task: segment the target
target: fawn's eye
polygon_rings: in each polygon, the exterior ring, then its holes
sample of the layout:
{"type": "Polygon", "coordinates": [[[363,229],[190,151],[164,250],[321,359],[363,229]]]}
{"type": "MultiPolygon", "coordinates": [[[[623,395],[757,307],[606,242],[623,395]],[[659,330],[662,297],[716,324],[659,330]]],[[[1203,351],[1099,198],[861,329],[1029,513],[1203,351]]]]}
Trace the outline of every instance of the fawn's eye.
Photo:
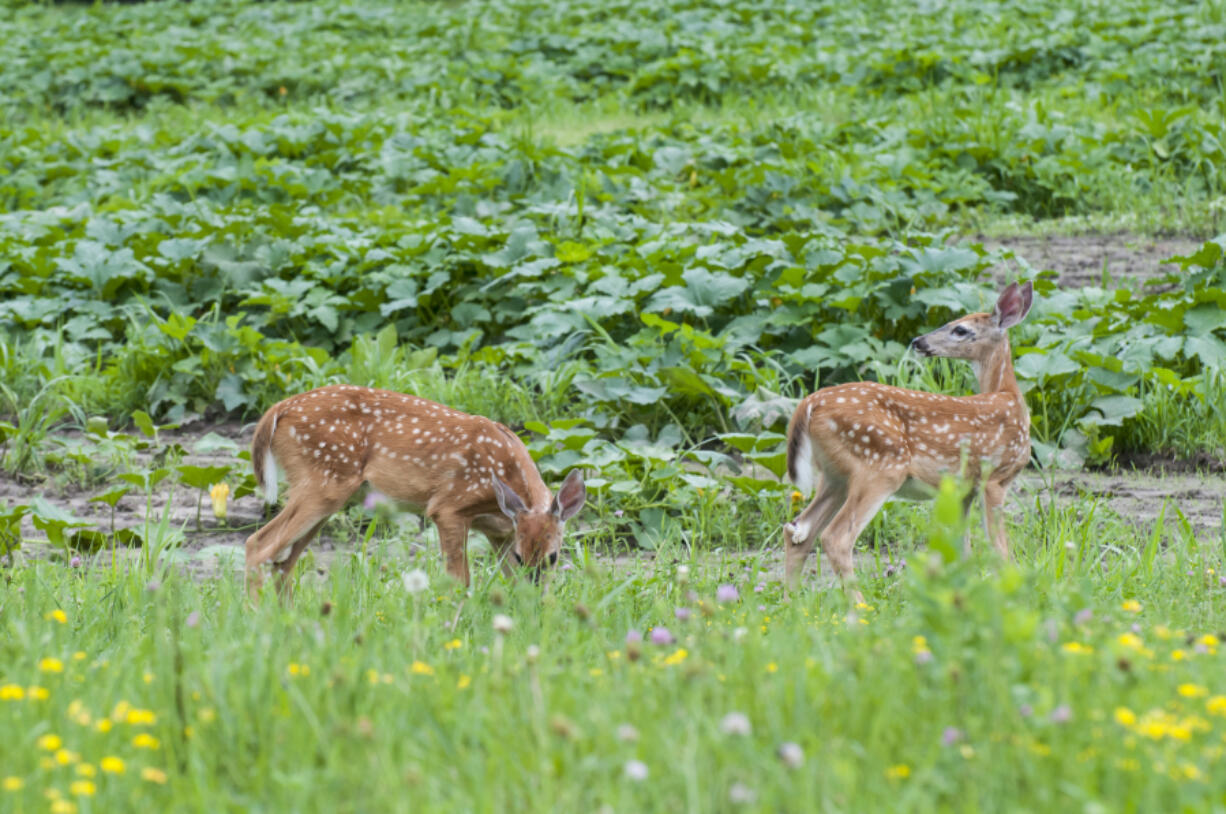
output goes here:
{"type": "Polygon", "coordinates": [[[957,337],[963,337],[968,336],[971,334],[970,330],[963,326],[959,325],[960,326],[955,326],[952,330],[952,334],[957,337]]]}

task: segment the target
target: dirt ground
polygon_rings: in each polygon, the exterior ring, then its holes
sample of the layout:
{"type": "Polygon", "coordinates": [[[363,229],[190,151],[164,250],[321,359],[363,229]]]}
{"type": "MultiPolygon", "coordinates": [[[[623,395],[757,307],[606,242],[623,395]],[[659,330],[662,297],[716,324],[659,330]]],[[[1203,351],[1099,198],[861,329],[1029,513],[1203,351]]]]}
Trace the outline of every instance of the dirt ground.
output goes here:
{"type": "MultiPolygon", "coordinates": [[[[1061,472],[1044,475],[1033,470],[1020,477],[1011,493],[1011,513],[1021,513],[1053,498],[1062,503],[1095,500],[1099,512],[1109,511],[1148,531],[1162,512],[1169,527],[1176,528],[1180,511],[1199,538],[1207,543],[1221,539],[1226,478],[1219,474],[1158,474],[1132,471],[1115,473],[1061,472]]],[[[115,509],[115,527],[143,530],[147,517],[153,525],[168,511],[171,527],[183,538],[168,557],[198,578],[242,569],[244,540],[263,520],[263,503],[255,494],[230,501],[226,523],[214,519],[208,497],[204,497],[201,529],[196,526],[198,491],[174,484],[172,477],[153,490],[147,511],[145,494],[134,492],[120,499],[115,509]]],[[[110,487],[101,485],[84,491],[77,486],[60,486],[53,482],[25,483],[0,475],[0,504],[26,503],[39,496],[106,531],[110,528],[110,508],[89,499],[110,487]]],[[[322,574],[335,556],[361,546],[361,529],[333,522],[310,548],[312,564],[322,574]]],[[[250,440],[251,425],[228,424],[163,433],[162,440],[177,442],[189,451],[197,439],[209,431],[230,439],[243,449],[250,440]]],[[[434,532],[427,523],[422,530],[410,515],[399,519],[413,532],[412,551],[435,556],[434,532]]],[[[183,462],[200,465],[234,463],[232,452],[215,452],[203,455],[191,454],[183,462]]],[[[27,544],[19,556],[49,556],[48,545],[27,544]]],[[[23,521],[23,535],[28,541],[44,538],[28,517],[23,521]]],[[[119,557],[139,558],[140,548],[119,549],[119,557]]],[[[637,558],[621,556],[615,559],[629,565],[637,558]]],[[[240,463],[234,474],[246,474],[245,464],[240,463]]]]}
{"type": "MultiPolygon", "coordinates": [[[[1071,287],[1098,285],[1114,288],[1122,278],[1148,280],[1179,269],[1177,265],[1163,262],[1171,257],[1187,255],[1200,248],[1203,242],[1189,237],[1149,238],[1126,234],[1091,234],[1078,236],[1050,236],[994,238],[976,237],[970,239],[990,249],[1009,248],[1036,270],[1055,270],[1061,285],[1071,287]]],[[[1014,262],[996,270],[999,276],[1006,276],[1013,270],[1014,262]]]]}

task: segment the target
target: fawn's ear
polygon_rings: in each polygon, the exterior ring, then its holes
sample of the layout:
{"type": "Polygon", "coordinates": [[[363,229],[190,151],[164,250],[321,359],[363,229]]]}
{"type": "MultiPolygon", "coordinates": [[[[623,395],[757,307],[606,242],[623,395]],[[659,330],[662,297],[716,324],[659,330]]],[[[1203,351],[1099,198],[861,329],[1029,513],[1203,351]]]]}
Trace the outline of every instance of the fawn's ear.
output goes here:
{"type": "Polygon", "coordinates": [[[1001,294],[996,305],[992,316],[995,323],[1003,331],[1021,322],[1029,312],[1033,301],[1033,285],[1029,281],[1020,287],[1016,282],[1009,285],[1001,294]]]}
{"type": "Polygon", "coordinates": [[[526,505],[516,492],[496,476],[491,476],[496,498],[500,508],[507,517],[514,520],[518,514],[526,511],[526,505]]]}
{"type": "Polygon", "coordinates": [[[586,489],[580,470],[576,468],[569,473],[553,500],[550,512],[561,521],[565,521],[577,513],[584,503],[586,498],[586,489]]]}

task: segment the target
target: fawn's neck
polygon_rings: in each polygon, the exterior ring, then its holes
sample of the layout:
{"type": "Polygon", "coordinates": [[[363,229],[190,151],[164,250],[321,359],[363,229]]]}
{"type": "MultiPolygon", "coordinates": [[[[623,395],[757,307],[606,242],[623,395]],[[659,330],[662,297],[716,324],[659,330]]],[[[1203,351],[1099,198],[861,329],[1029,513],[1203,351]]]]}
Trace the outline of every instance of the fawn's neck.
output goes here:
{"type": "Polygon", "coordinates": [[[1011,356],[1011,348],[1007,338],[1001,340],[985,360],[974,360],[974,368],[979,382],[979,393],[984,394],[1002,392],[1021,397],[1021,392],[1016,379],[1011,356]]]}

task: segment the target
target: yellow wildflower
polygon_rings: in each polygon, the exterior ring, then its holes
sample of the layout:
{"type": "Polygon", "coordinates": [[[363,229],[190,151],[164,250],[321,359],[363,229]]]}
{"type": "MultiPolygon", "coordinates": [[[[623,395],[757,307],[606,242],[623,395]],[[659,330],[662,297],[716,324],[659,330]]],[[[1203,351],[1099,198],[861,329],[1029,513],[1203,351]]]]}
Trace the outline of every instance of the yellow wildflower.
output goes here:
{"type": "Polygon", "coordinates": [[[1134,599],[1130,599],[1123,602],[1121,606],[1122,610],[1132,613],[1139,613],[1142,609],[1141,603],[1134,599]]]}
{"type": "Polygon", "coordinates": [[[167,780],[167,774],[162,770],[151,767],[144,767],[141,771],[141,776],[145,781],[161,784],[165,784],[167,780]]]}
{"type": "Polygon", "coordinates": [[[154,679],[154,674],[148,671],[145,671],[142,676],[142,680],[147,684],[151,684],[154,679]]]}
{"type": "Polygon", "coordinates": [[[50,808],[51,814],[75,814],[77,808],[75,804],[70,801],[61,799],[54,799],[50,808]]]}
{"type": "Polygon", "coordinates": [[[1093,652],[1093,647],[1074,641],[1072,642],[1068,642],[1062,645],[1061,650],[1064,652],[1074,654],[1089,654],[1093,652]]]}
{"type": "Polygon", "coordinates": [[[152,710],[131,709],[126,716],[126,722],[130,725],[152,725],[156,723],[156,715],[152,710]]]}
{"type": "Polygon", "coordinates": [[[603,670],[599,668],[590,668],[589,673],[591,676],[596,677],[603,675],[603,670]]]}
{"type": "Polygon", "coordinates": [[[1190,683],[1179,684],[1177,690],[1180,696],[1194,698],[1203,697],[1208,695],[1208,690],[1202,686],[1190,683]]]}
{"type": "Polygon", "coordinates": [[[308,665],[291,662],[287,667],[288,673],[292,676],[309,676],[310,672],[310,668],[308,665]]]}
{"type": "Polygon", "coordinates": [[[83,651],[75,651],[72,657],[74,661],[82,661],[87,658],[87,654],[83,651]]]}
{"type": "Polygon", "coordinates": [[[160,741],[155,737],[146,733],[140,733],[132,739],[132,745],[137,748],[146,748],[152,750],[157,750],[160,746],[160,741]]]}
{"type": "Polygon", "coordinates": [[[1186,657],[1186,653],[1181,649],[1177,649],[1171,652],[1171,661],[1183,661],[1186,657]]]}
{"type": "Polygon", "coordinates": [[[887,768],[885,774],[888,779],[895,780],[899,780],[908,778],[911,772],[910,767],[906,764],[897,764],[887,768]]]}
{"type": "Polygon", "coordinates": [[[41,660],[39,664],[40,671],[45,672],[51,672],[58,673],[63,671],[63,664],[61,660],[53,657],[48,657],[41,660]]]}
{"type": "Polygon", "coordinates": [[[126,771],[126,766],[124,762],[121,758],[113,756],[106,756],[100,762],[100,767],[103,772],[114,774],[122,774],[126,771]]]}
{"type": "Polygon", "coordinates": [[[662,665],[671,666],[677,665],[685,661],[688,656],[687,650],[683,648],[679,648],[664,659],[663,658],[662,665]]]}
{"type": "Polygon", "coordinates": [[[421,675],[434,675],[434,669],[429,665],[416,659],[410,667],[411,673],[421,675]]]}
{"type": "Polygon", "coordinates": [[[47,613],[44,618],[49,620],[53,620],[60,624],[66,624],[67,620],[67,617],[64,611],[60,609],[56,609],[47,613]]]}
{"type": "Polygon", "coordinates": [[[48,751],[53,752],[61,748],[63,743],[61,738],[54,734],[47,734],[42,736],[38,739],[37,744],[41,749],[48,751]]]}
{"type": "Polygon", "coordinates": [[[471,682],[471,678],[467,675],[461,674],[457,682],[457,689],[463,690],[470,686],[471,682]]]}
{"type": "Polygon", "coordinates": [[[77,762],[79,759],[79,755],[66,749],[58,749],[54,755],[55,761],[62,766],[68,765],[77,762]]]}
{"type": "Polygon", "coordinates": [[[444,650],[453,650],[461,648],[463,646],[463,642],[458,638],[449,641],[444,644],[444,650]]]}
{"type": "Polygon", "coordinates": [[[1137,719],[1136,715],[1129,709],[1125,707],[1117,707],[1114,712],[1114,717],[1117,723],[1127,727],[1131,727],[1136,723],[1137,719]]]}
{"type": "Polygon", "coordinates": [[[49,692],[46,688],[35,685],[27,688],[26,691],[30,701],[41,700],[47,700],[49,697],[49,692]]]}
{"type": "Polygon", "coordinates": [[[96,786],[92,781],[86,780],[79,780],[72,783],[69,788],[70,792],[77,796],[93,796],[96,792],[96,786]]]}
{"type": "Polygon", "coordinates": [[[110,731],[113,725],[112,721],[106,717],[98,721],[96,725],[97,732],[105,733],[110,731]]]}
{"type": "Polygon", "coordinates": [[[215,517],[220,520],[226,519],[227,515],[227,502],[230,492],[228,484],[222,482],[213,485],[209,492],[215,517]]]}
{"type": "Polygon", "coordinates": [[[1216,695],[1206,700],[1206,708],[1209,713],[1213,715],[1226,716],[1226,696],[1222,695],[1216,695]]]}
{"type": "Polygon", "coordinates": [[[766,671],[769,673],[774,673],[778,671],[778,667],[777,663],[772,661],[766,665],[766,671]]]}
{"type": "Polygon", "coordinates": [[[1126,632],[1118,637],[1117,642],[1122,646],[1128,649],[1135,650],[1140,650],[1143,646],[1143,641],[1136,633],[1126,632]]]}
{"type": "Polygon", "coordinates": [[[6,776],[0,784],[7,791],[18,791],[24,787],[24,780],[21,778],[13,776],[6,776]]]}
{"type": "Polygon", "coordinates": [[[217,717],[214,709],[210,707],[204,707],[199,710],[198,715],[199,720],[204,723],[212,722],[217,717]]]}
{"type": "Polygon", "coordinates": [[[20,700],[24,698],[25,692],[21,686],[12,684],[0,685],[0,700],[20,700]]]}

